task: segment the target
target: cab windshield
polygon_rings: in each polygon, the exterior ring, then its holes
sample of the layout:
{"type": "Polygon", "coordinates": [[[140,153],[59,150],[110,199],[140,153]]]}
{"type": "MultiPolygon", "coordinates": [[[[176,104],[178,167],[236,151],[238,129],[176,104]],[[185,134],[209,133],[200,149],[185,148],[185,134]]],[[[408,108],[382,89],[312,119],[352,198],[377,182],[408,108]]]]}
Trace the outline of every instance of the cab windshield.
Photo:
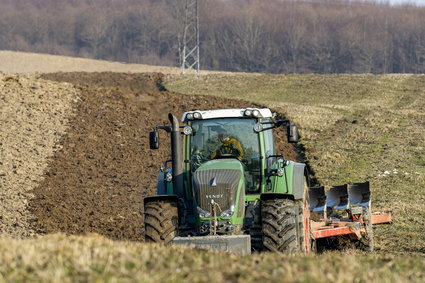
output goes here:
{"type": "Polygon", "coordinates": [[[259,191],[261,180],[261,175],[259,135],[254,132],[253,128],[257,119],[247,119],[225,118],[219,119],[201,120],[192,122],[192,134],[190,140],[190,155],[191,171],[193,172],[202,164],[210,160],[224,158],[235,158],[241,161],[245,168],[246,189],[248,193],[255,193],[259,191]]]}

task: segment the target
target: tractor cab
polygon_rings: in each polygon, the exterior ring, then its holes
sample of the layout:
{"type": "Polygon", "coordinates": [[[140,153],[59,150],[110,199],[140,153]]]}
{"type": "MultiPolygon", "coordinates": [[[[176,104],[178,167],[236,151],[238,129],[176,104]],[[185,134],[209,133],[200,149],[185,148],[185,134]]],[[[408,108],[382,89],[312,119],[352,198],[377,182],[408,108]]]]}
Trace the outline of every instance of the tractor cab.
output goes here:
{"type": "MultiPolygon", "coordinates": [[[[182,119],[187,125],[184,132],[186,135],[185,140],[184,153],[187,166],[186,170],[192,174],[200,167],[204,164],[213,160],[224,159],[234,159],[239,160],[244,170],[245,186],[245,192],[248,194],[259,194],[264,188],[264,179],[267,167],[271,167],[278,159],[269,157],[276,156],[275,153],[272,129],[284,123],[277,123],[272,118],[272,112],[268,109],[248,109],[229,109],[202,111],[193,111],[184,113],[182,119]]],[[[296,128],[293,128],[293,142],[296,142],[297,136],[296,128]]],[[[289,121],[285,119],[285,125],[289,125],[289,121]]]]}

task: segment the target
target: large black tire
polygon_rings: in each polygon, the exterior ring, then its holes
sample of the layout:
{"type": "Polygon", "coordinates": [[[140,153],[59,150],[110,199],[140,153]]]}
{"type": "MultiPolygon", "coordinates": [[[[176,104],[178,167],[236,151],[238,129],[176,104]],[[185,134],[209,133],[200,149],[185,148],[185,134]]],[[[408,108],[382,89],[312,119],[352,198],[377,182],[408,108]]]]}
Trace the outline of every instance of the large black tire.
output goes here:
{"type": "Polygon", "coordinates": [[[174,201],[164,200],[160,201],[147,202],[144,209],[145,221],[144,219],[145,227],[145,241],[150,242],[161,243],[165,245],[170,245],[174,237],[177,236],[178,228],[178,210],[177,205],[174,201]]]}
{"type": "Polygon", "coordinates": [[[306,179],[304,182],[304,189],[303,198],[299,200],[296,200],[295,204],[295,208],[297,215],[297,231],[298,247],[299,251],[308,253],[314,250],[315,246],[310,225],[310,214],[309,203],[308,184],[306,179]]]}
{"type": "Polygon", "coordinates": [[[263,249],[263,241],[262,243],[263,237],[262,229],[261,225],[257,225],[255,224],[251,226],[250,229],[249,233],[251,238],[251,248],[252,252],[261,252],[263,249]]]}
{"type": "Polygon", "coordinates": [[[294,201],[287,199],[273,199],[269,200],[263,200],[261,204],[262,227],[263,231],[263,248],[265,251],[293,253],[298,251],[296,224],[296,216],[294,206],[294,201]]]}
{"type": "Polygon", "coordinates": [[[374,249],[373,232],[371,215],[371,211],[370,206],[365,206],[367,207],[363,207],[363,218],[366,222],[365,227],[366,225],[366,233],[362,233],[362,238],[356,243],[356,247],[360,249],[365,251],[372,252],[374,249]]]}
{"type": "Polygon", "coordinates": [[[249,227],[249,232],[251,239],[251,248],[252,252],[261,252],[263,249],[263,242],[262,244],[263,236],[261,218],[261,207],[260,203],[258,203],[254,205],[253,212],[253,217],[254,219],[250,228],[249,227]]]}

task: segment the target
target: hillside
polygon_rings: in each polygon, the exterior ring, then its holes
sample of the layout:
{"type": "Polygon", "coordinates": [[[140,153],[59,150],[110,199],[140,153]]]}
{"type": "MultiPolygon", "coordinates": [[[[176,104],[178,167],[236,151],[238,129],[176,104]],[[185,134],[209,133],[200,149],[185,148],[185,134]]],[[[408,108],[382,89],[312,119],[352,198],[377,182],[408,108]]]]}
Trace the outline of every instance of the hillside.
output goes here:
{"type": "Polygon", "coordinates": [[[65,72],[100,72],[104,71],[117,72],[131,72],[135,73],[140,72],[161,72],[169,74],[179,74],[180,70],[178,68],[168,67],[160,67],[138,64],[127,64],[119,62],[102,61],[82,58],[59,56],[53,55],[32,53],[0,50],[0,71],[10,73],[31,73],[38,72],[42,73],[65,72]]]}
{"type": "MultiPolygon", "coordinates": [[[[425,178],[424,134],[425,130],[425,75],[279,75],[204,73],[198,78],[178,76],[170,71],[166,76],[156,73],[156,67],[134,66],[148,73],[140,74],[130,68],[122,72],[23,74],[0,74],[1,123],[2,127],[0,166],[1,232],[0,281],[20,281],[27,280],[60,282],[83,281],[184,281],[241,282],[263,280],[279,281],[346,282],[359,281],[384,282],[425,281],[425,239],[423,233],[424,214],[423,209],[425,178]],[[143,236],[141,199],[154,190],[158,166],[168,156],[166,135],[161,137],[163,145],[161,151],[149,151],[146,144],[147,133],[153,126],[166,120],[166,114],[171,111],[180,115],[184,110],[199,108],[244,107],[255,104],[268,105],[300,125],[303,144],[307,150],[306,157],[319,181],[327,186],[352,181],[371,180],[374,210],[393,209],[395,224],[375,227],[377,252],[370,254],[350,250],[314,255],[257,254],[247,257],[200,251],[177,247],[165,248],[140,242],[143,236]]],[[[54,57],[78,70],[84,69],[86,61],[54,57]]],[[[296,153],[279,138],[279,151],[289,158],[296,158],[296,153]]],[[[109,63],[92,61],[95,71],[101,71],[109,63]]]]}

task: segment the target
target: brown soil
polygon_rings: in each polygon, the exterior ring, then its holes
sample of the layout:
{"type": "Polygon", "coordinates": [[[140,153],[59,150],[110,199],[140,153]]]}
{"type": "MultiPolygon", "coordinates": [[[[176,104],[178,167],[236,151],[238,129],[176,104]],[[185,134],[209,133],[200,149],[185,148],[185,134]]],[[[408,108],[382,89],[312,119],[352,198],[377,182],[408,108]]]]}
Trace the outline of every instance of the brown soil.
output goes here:
{"type": "MultiPolygon", "coordinates": [[[[167,116],[170,111],[179,117],[184,111],[196,109],[241,108],[254,105],[243,101],[226,99],[215,97],[191,96],[168,92],[160,87],[161,74],[87,73],[54,73],[40,76],[45,80],[58,81],[80,97],[67,103],[73,109],[67,112],[70,118],[66,134],[58,134],[57,140],[46,147],[59,148],[48,161],[38,159],[33,155],[22,155],[19,162],[24,164],[32,160],[44,164],[44,174],[32,191],[32,195],[27,195],[7,205],[7,210],[14,210],[18,203],[29,203],[21,205],[27,216],[25,223],[31,222],[31,227],[24,225],[28,231],[32,229],[37,234],[60,232],[75,234],[94,232],[115,239],[141,240],[143,236],[143,197],[154,193],[159,165],[170,156],[168,138],[165,133],[161,134],[161,149],[155,151],[148,149],[148,133],[156,124],[167,123],[167,116]]],[[[293,147],[283,143],[280,135],[278,148],[289,160],[297,157],[293,147]]],[[[43,137],[43,133],[29,137],[31,143],[37,144],[43,137]]],[[[52,130],[54,123],[49,121],[42,126],[47,132],[52,130]]],[[[52,113],[51,108],[37,110],[52,113]]],[[[10,190],[16,188],[9,184],[10,190]]],[[[27,234],[17,233],[23,237],[27,234]]],[[[13,224],[9,226],[13,231],[13,224]]]]}
{"type": "Polygon", "coordinates": [[[39,80],[30,75],[20,74],[9,75],[0,73],[0,124],[1,128],[0,143],[0,232],[16,237],[29,236],[34,234],[29,224],[32,217],[28,210],[28,199],[32,198],[31,191],[43,177],[43,172],[47,166],[47,161],[60,147],[58,141],[65,132],[68,124],[68,118],[72,116],[72,102],[78,98],[78,91],[70,84],[39,80]]]}

